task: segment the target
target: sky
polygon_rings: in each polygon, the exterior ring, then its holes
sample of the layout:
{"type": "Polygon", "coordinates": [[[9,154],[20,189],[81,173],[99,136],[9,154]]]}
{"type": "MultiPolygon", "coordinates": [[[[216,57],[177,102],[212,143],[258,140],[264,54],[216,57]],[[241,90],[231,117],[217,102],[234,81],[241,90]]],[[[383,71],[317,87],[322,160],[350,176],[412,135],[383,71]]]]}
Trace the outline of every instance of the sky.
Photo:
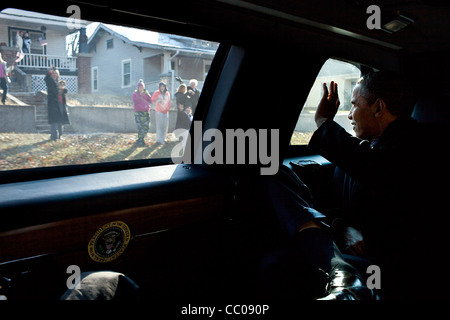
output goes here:
{"type": "MultiPolygon", "coordinates": [[[[136,42],[141,42],[157,44],[158,42],[158,33],[156,32],[146,30],[115,25],[109,24],[103,24],[108,28],[126,37],[130,40],[136,42]]],[[[86,34],[89,38],[93,33],[100,23],[94,22],[89,24],[86,28],[86,34]]]]}

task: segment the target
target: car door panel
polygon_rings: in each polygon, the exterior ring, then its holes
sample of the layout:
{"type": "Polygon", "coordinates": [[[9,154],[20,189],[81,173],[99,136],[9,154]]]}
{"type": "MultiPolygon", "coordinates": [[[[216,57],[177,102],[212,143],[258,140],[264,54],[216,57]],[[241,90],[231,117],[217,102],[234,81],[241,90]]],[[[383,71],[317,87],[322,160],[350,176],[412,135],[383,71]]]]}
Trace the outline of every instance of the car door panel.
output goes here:
{"type": "MultiPolygon", "coordinates": [[[[219,252],[219,237],[229,199],[228,179],[199,166],[171,165],[172,166],[137,169],[133,172],[115,172],[74,177],[36,181],[32,183],[20,183],[1,186],[4,190],[2,198],[2,213],[5,223],[0,234],[0,275],[12,280],[13,297],[26,298],[31,286],[45,282],[48,288],[41,296],[48,297],[56,292],[63,293],[68,266],[75,265],[82,271],[112,269],[129,275],[141,284],[153,279],[166,279],[183,274],[183,270],[192,270],[197,266],[197,277],[204,277],[198,274],[208,263],[203,263],[206,258],[210,263],[214,252],[219,252]],[[124,222],[131,230],[130,242],[123,253],[112,261],[94,261],[89,253],[89,247],[100,228],[117,221],[124,222]],[[43,222],[32,225],[21,218],[36,215],[43,222]],[[25,211],[18,220],[13,213],[25,211]],[[147,183],[139,183],[139,174],[147,183]],[[59,216],[63,207],[65,214],[59,216]],[[152,277],[147,273],[152,269],[152,277]],[[75,180],[78,185],[71,185],[75,180]]],[[[178,283],[177,288],[186,285],[185,281],[178,283]]]]}
{"type": "Polygon", "coordinates": [[[2,261],[9,261],[49,253],[69,251],[85,246],[94,233],[103,225],[113,221],[123,221],[132,228],[135,237],[164,231],[198,222],[220,218],[219,212],[223,206],[224,198],[223,194],[214,196],[168,202],[141,207],[109,212],[88,216],[70,219],[13,230],[0,233],[0,240],[2,248],[2,261]]]}

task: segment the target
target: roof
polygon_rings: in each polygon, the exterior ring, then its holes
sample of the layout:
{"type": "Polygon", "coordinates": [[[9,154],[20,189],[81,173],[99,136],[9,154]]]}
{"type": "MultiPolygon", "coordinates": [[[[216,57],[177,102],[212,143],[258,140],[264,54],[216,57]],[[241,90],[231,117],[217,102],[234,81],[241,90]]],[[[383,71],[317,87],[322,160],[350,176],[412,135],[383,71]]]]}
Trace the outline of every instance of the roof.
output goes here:
{"type": "MultiPolygon", "coordinates": [[[[67,17],[63,17],[52,15],[23,10],[10,8],[6,8],[0,12],[0,19],[10,20],[24,24],[31,24],[44,25],[47,27],[52,27],[56,28],[60,30],[66,30],[67,34],[74,31],[67,27],[71,22],[73,18],[67,17]]],[[[78,21],[82,27],[86,26],[86,20],[78,20],[78,21]]]]}
{"type": "Polygon", "coordinates": [[[106,32],[117,37],[125,42],[138,47],[178,51],[189,53],[203,54],[215,54],[216,49],[214,43],[212,46],[209,42],[191,38],[178,36],[160,33],[152,31],[115,25],[100,23],[94,23],[95,30],[91,34],[87,30],[87,35],[89,38],[88,45],[94,45],[106,32]]]}

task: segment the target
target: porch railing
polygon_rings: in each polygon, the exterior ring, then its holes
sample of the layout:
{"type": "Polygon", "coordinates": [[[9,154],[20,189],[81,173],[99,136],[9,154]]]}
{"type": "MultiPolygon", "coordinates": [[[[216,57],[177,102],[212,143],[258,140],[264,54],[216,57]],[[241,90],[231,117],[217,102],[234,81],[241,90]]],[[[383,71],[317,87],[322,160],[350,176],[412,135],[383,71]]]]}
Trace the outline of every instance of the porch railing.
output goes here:
{"type": "Polygon", "coordinates": [[[74,71],[76,70],[76,57],[59,56],[53,55],[29,54],[25,54],[23,59],[17,63],[17,67],[26,68],[49,69],[52,66],[58,69],[62,69],[74,71]]]}

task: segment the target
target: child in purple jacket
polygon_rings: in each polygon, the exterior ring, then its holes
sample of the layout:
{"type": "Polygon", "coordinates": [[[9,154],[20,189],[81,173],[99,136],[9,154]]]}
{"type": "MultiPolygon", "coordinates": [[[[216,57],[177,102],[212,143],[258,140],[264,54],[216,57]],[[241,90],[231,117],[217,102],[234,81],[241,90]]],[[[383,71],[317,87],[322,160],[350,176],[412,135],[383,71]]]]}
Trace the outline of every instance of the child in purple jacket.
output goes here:
{"type": "Polygon", "coordinates": [[[149,124],[150,120],[149,109],[151,102],[151,96],[145,88],[144,80],[139,80],[136,91],[134,92],[132,97],[133,99],[135,115],[135,119],[137,126],[138,139],[135,144],[140,147],[146,146],[144,139],[149,131],[149,124]]]}

